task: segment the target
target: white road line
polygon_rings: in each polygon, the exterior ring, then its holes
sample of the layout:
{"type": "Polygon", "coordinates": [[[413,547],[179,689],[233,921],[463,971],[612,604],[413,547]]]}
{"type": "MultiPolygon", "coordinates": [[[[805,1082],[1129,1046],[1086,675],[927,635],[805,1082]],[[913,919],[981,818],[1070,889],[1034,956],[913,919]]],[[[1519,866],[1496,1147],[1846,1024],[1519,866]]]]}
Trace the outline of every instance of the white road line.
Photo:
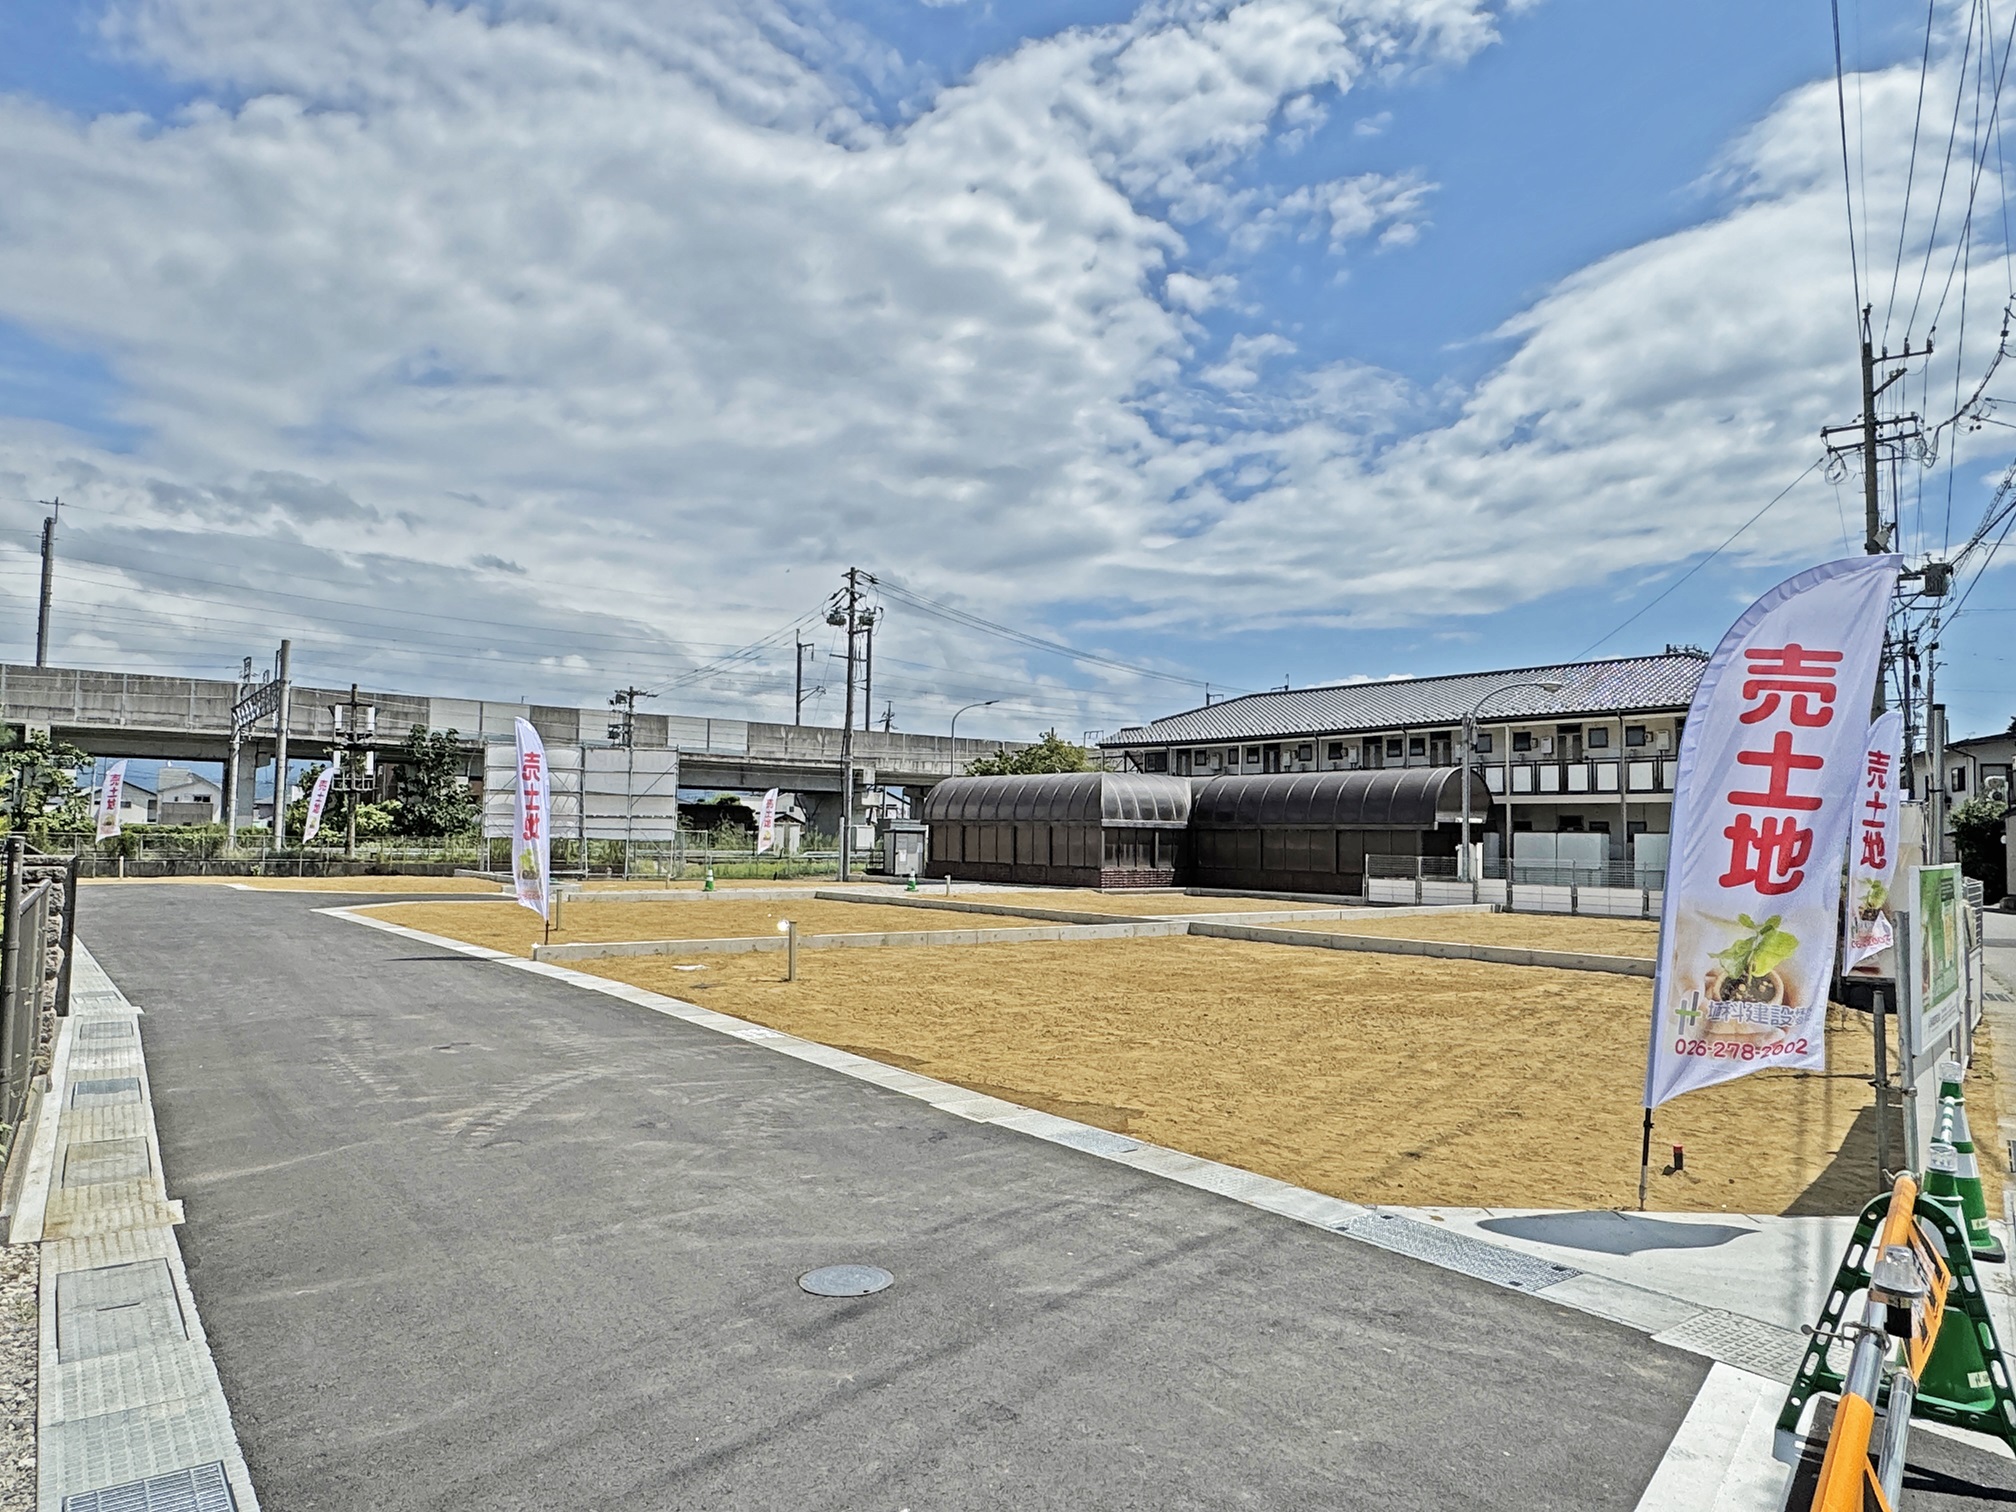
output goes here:
{"type": "Polygon", "coordinates": [[[1786,1393],[1782,1384],[1718,1362],[1714,1364],[1637,1506],[1637,1512],[1781,1512],[1790,1483],[1791,1468],[1775,1461],[1772,1454],[1775,1419],[1786,1393]]]}

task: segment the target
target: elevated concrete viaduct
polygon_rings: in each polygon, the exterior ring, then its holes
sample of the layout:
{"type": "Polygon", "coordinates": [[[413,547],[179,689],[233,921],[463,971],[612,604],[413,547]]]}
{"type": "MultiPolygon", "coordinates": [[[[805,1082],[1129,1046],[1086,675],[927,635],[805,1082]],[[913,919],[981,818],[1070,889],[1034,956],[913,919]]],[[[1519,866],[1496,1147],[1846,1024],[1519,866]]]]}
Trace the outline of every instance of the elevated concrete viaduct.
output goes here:
{"type": "MultiPolygon", "coordinates": [[[[98,756],[226,763],[230,746],[230,710],[242,691],[236,681],[0,663],[0,725],[47,727],[53,736],[98,756]]],[[[840,793],[840,729],[640,712],[634,723],[638,749],[678,749],[681,787],[760,791],[775,786],[817,798],[840,793]]],[[[378,749],[388,753],[400,747],[414,726],[455,731],[470,759],[470,777],[480,779],[484,743],[511,740],[514,718],[527,717],[550,745],[608,744],[610,710],[360,691],[361,700],[377,707],[378,749]]],[[[922,790],[964,769],[965,762],[998,749],[1000,742],[856,730],[853,740],[854,761],[876,785],[922,790]]],[[[327,760],[333,749],[333,705],[348,701],[349,690],[294,685],[288,740],[291,758],[327,760]]],[[[271,761],[274,731],[269,717],[242,743],[234,788],[241,817],[250,814],[254,771],[271,761]]]]}

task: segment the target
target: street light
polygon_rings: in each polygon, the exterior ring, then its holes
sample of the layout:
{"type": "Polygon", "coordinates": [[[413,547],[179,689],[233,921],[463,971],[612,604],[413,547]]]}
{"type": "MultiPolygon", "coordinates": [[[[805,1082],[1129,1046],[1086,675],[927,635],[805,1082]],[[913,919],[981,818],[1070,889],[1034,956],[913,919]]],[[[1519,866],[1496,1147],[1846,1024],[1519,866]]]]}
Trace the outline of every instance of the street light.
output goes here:
{"type": "MultiPolygon", "coordinates": [[[[1472,881],[1470,848],[1471,814],[1469,781],[1474,760],[1474,740],[1477,714],[1488,701],[1502,693],[1522,688],[1535,688],[1558,693],[1566,684],[1557,679],[1528,679],[1503,684],[1486,691],[1462,720],[1461,845],[1458,880],[1472,881]]],[[[1505,797],[1509,805],[1509,779],[1505,797]]],[[[1510,855],[1506,859],[1509,879],[1510,855]]]]}
{"type": "MultiPolygon", "coordinates": [[[[964,713],[976,708],[987,707],[999,703],[1000,699],[990,699],[963,706],[953,714],[948,735],[948,741],[955,741],[957,719],[964,713]]],[[[947,756],[951,766],[956,769],[957,764],[956,753],[947,756]]]]}

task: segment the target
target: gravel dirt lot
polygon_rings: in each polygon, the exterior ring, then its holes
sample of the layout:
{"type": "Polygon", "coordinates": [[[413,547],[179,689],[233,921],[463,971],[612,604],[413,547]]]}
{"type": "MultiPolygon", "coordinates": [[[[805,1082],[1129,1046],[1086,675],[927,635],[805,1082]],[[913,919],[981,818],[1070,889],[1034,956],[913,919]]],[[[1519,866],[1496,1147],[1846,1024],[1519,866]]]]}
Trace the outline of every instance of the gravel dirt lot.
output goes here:
{"type": "Polygon", "coordinates": [[[36,1458],[37,1378],[38,1367],[37,1246],[26,1244],[0,1247],[0,1512],[33,1512],[37,1494],[36,1458]]]}
{"type": "MultiPolygon", "coordinates": [[[[776,937],[778,921],[788,917],[798,922],[800,934],[879,933],[951,929],[1026,928],[1033,922],[1021,917],[900,909],[876,905],[786,900],[740,900],[715,898],[701,905],[690,902],[601,903],[586,898],[561,905],[561,927],[553,930],[550,943],[753,937],[776,937]]],[[[539,917],[514,902],[480,903],[417,903],[372,906],[373,914],[393,923],[529,957],[533,945],[547,940],[539,917]]]]}
{"type": "MultiPolygon", "coordinates": [[[[1621,1207],[1634,1202],[1650,983],[1592,974],[1298,950],[1219,940],[1174,939],[827,953],[801,959],[800,981],[787,985],[771,956],[708,957],[696,973],[663,959],[585,962],[586,969],[1026,1104],[1354,1200],[1401,1205],[1621,1207]]],[[[1767,1071],[1669,1103],[1659,1114],[1651,1205],[1664,1211],[1853,1212],[1874,1190],[1868,1020],[1838,1009],[1829,1030],[1829,1074],[1767,1071]],[[1658,1174],[1675,1142],[1688,1148],[1684,1174],[1658,1174]]]]}

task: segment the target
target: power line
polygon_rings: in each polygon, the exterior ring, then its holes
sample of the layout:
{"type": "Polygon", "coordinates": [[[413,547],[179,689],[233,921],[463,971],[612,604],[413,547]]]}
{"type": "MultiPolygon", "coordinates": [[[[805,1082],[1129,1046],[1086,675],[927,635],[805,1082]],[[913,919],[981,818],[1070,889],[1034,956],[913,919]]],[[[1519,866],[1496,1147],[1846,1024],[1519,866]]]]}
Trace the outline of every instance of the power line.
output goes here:
{"type": "Polygon", "coordinates": [[[1845,87],[1840,25],[1839,0],[1830,0],[1837,87],[1837,100],[1844,179],[1844,198],[1847,212],[1855,311],[1859,313],[1863,307],[1859,278],[1859,260],[1855,242],[1853,193],[1846,121],[1845,87]]]}
{"type": "Polygon", "coordinates": [[[1577,658],[1585,657],[1611,639],[1683,585],[1767,513],[1809,475],[1820,467],[1824,458],[1816,458],[1805,470],[1698,562],[1652,599],[1603,636],[1577,654],[1577,658]]]}

